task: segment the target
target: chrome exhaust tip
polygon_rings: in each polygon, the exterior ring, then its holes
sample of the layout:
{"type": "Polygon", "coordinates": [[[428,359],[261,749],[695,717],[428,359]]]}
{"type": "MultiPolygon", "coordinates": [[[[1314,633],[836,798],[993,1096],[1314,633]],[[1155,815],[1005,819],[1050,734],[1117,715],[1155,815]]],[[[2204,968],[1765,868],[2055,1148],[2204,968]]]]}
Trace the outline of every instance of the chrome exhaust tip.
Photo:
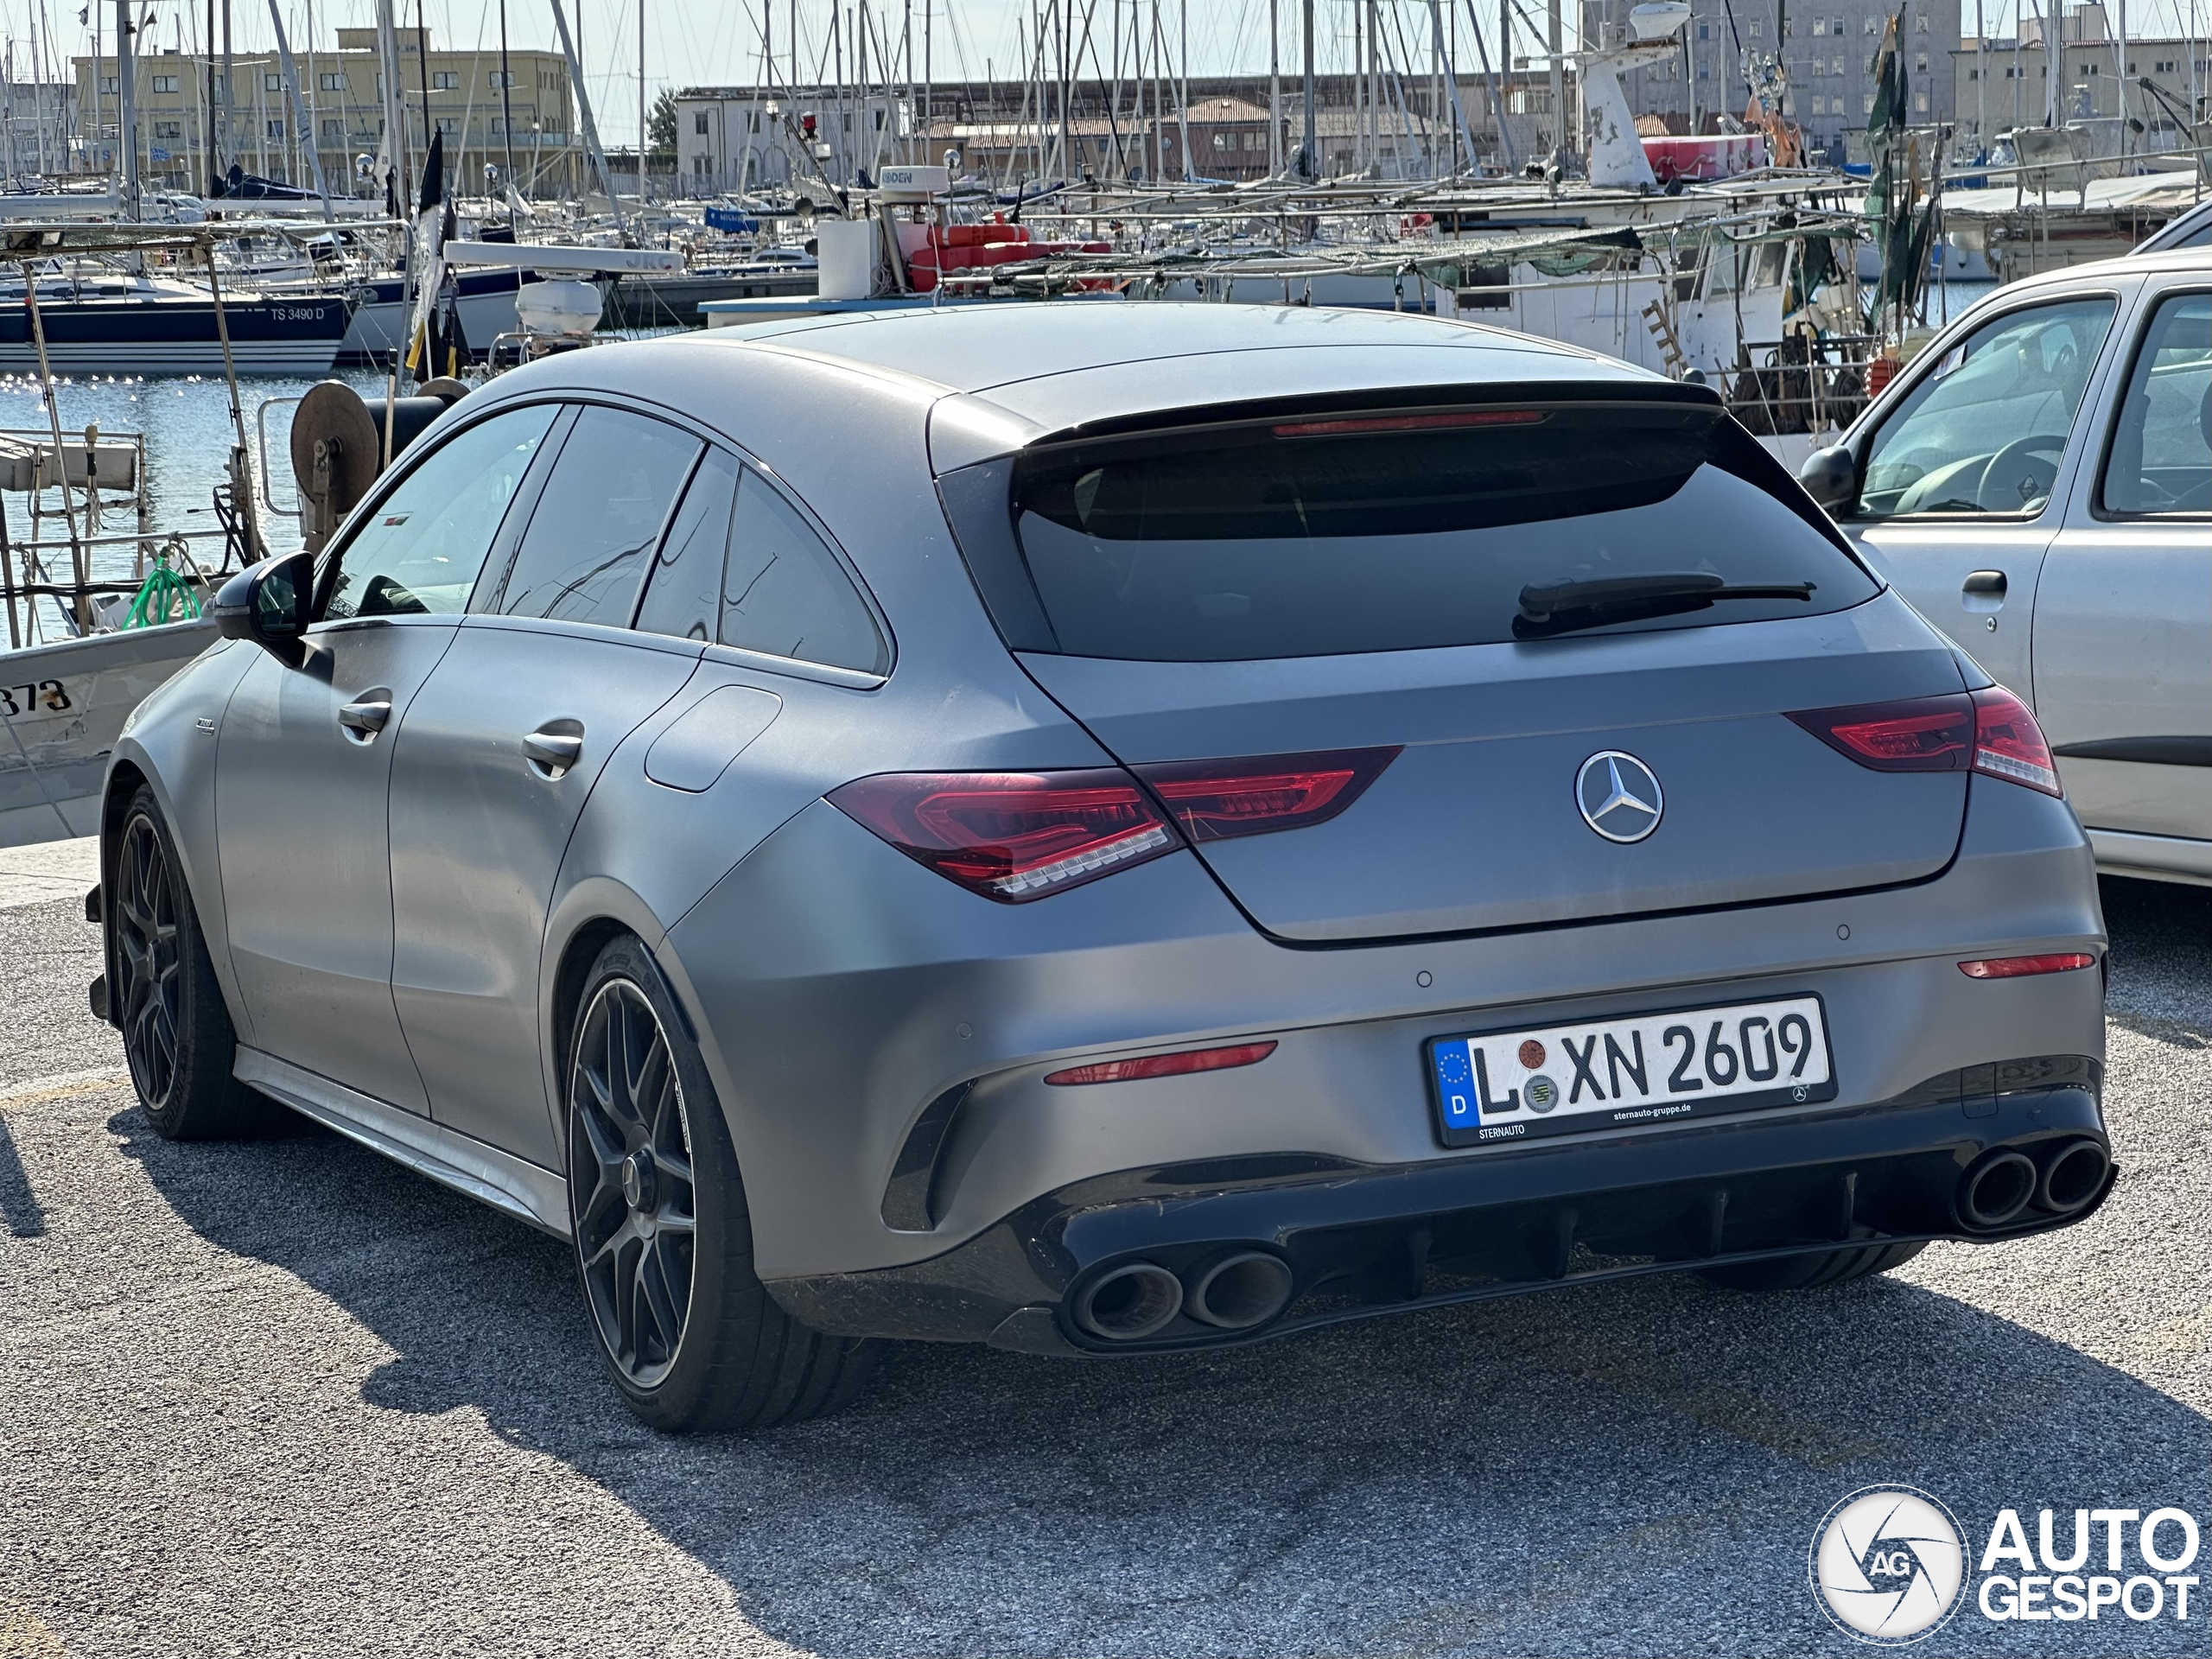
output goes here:
{"type": "Polygon", "coordinates": [[[1291,1270],[1283,1259],[1268,1252],[1252,1250],[1231,1254],[1210,1265],[1192,1283],[1185,1299],[1185,1309],[1194,1319],[1225,1330],[1248,1330],[1265,1323],[1279,1314],[1291,1300],[1294,1284],[1291,1270]]]}
{"type": "Polygon", "coordinates": [[[2057,1215],[2070,1214],[2091,1202],[2103,1187],[2111,1163],[2109,1154],[2099,1141],[2082,1138],[2063,1146],[2044,1161],[2032,1199],[2038,1209],[2057,1215]]]}
{"type": "Polygon", "coordinates": [[[2036,1195],[2039,1177],[2035,1164],[2019,1151],[2001,1149],[1986,1155],[1968,1170],[1959,1183],[1956,1202],[1961,1217],[1971,1228],[1988,1230],[2005,1226],[2025,1210],[2036,1195]]]}
{"type": "Polygon", "coordinates": [[[1135,1341],[1154,1334],[1169,1325],[1182,1309],[1185,1294],[1179,1280],[1166,1268],[1150,1262],[1136,1262],[1116,1267],[1092,1279],[1076,1296],[1071,1312],[1076,1325],[1090,1334],[1110,1341],[1135,1341]]]}

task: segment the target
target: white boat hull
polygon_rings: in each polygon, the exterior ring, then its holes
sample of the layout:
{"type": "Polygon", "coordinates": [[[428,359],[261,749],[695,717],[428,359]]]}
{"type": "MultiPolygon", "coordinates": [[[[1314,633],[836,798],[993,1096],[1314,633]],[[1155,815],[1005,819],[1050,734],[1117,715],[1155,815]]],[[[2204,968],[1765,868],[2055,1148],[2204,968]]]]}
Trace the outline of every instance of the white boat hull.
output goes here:
{"type": "Polygon", "coordinates": [[[147,629],[123,631],[0,653],[0,846],[24,845],[97,832],[101,793],[108,758],[126,718],[144,697],[218,639],[212,623],[203,620],[147,629]]]}

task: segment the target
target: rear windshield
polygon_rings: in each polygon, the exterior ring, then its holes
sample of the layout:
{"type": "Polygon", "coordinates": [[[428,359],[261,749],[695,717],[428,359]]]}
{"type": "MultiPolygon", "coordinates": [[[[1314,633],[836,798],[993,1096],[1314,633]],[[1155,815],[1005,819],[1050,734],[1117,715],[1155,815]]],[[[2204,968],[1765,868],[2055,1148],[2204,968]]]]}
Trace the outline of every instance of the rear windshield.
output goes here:
{"type": "Polygon", "coordinates": [[[1719,408],[1706,404],[1586,404],[1314,416],[1078,442],[1031,451],[1013,469],[1014,517],[1022,561],[1062,653],[1161,662],[1232,660],[1377,652],[1511,641],[1526,588],[1678,575],[1732,587],[1813,586],[1809,597],[1731,599],[1587,630],[1619,632],[1751,621],[1843,609],[1878,590],[1779,465],[1719,408]]]}

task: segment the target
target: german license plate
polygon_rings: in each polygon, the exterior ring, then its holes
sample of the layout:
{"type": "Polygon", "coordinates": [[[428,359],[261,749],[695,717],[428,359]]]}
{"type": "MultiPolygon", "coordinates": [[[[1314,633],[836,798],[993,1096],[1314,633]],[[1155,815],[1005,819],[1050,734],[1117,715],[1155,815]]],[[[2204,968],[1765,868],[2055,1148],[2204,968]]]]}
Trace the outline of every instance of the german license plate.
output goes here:
{"type": "Polygon", "coordinates": [[[1837,1094],[1821,999],[1808,995],[1554,1027],[1435,1038],[1427,1045],[1441,1135],[1446,1146],[1459,1147],[1612,1128],[1657,1125],[1720,1112],[1829,1100],[1837,1094]]]}

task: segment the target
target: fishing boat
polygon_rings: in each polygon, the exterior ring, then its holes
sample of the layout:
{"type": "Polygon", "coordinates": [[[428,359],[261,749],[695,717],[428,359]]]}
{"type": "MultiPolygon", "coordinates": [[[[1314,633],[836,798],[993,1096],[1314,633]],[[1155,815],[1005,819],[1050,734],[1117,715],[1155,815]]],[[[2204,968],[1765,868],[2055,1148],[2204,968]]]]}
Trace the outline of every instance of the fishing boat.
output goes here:
{"type": "Polygon", "coordinates": [[[202,612],[208,594],[226,575],[268,554],[264,513],[274,510],[258,480],[238,376],[276,359],[309,374],[327,370],[344,327],[345,306],[326,303],[315,354],[288,359],[251,352],[270,305],[257,295],[234,302],[219,287],[182,296],[118,276],[119,296],[85,292],[99,261],[171,258],[207,267],[237,226],[56,223],[0,225],[0,269],[13,268],[16,301],[0,315],[0,366],[16,362],[39,382],[46,429],[0,431],[0,846],[90,833],[107,756],[137,702],[214,640],[202,612]],[[225,482],[214,491],[214,524],[156,524],[143,435],[63,427],[57,388],[67,372],[149,372],[156,362],[167,367],[197,362],[229,387],[232,440],[225,482]],[[117,315],[200,313],[207,323],[205,355],[150,353],[162,342],[142,334],[137,357],[108,359],[68,349],[85,341],[70,323],[105,303],[117,315]],[[122,563],[128,568],[98,578],[94,561],[122,563]],[[20,359],[3,348],[20,340],[20,359]]]}

